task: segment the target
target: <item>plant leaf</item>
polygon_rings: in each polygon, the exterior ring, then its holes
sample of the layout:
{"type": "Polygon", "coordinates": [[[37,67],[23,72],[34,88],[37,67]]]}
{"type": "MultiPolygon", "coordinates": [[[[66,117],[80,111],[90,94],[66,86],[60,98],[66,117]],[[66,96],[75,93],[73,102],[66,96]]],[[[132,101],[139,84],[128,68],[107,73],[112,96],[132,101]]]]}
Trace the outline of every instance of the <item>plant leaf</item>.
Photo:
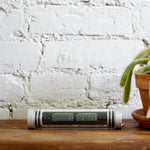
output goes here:
{"type": "Polygon", "coordinates": [[[123,102],[126,104],[128,101],[130,96],[131,82],[131,81],[133,70],[131,70],[127,79],[124,89],[123,102]]]}
{"type": "Polygon", "coordinates": [[[143,50],[135,57],[135,59],[134,60],[146,57],[150,56],[150,48],[148,48],[143,50]]]}
{"type": "Polygon", "coordinates": [[[120,81],[120,86],[123,87],[125,86],[127,79],[130,73],[134,68],[137,64],[147,64],[150,59],[149,57],[147,58],[145,58],[137,59],[133,61],[128,65],[123,74],[120,81]]]}
{"type": "MultiPolygon", "coordinates": [[[[139,53],[135,58],[126,68],[121,78],[120,82],[120,86],[123,87],[124,87],[123,102],[126,103],[128,102],[130,95],[131,84],[132,74],[135,66],[138,64],[142,66],[146,64],[148,63],[149,60],[150,62],[150,48],[148,48],[144,50],[139,53]]],[[[150,72],[150,66],[148,67],[149,66],[145,67],[145,65],[140,71],[140,69],[137,71],[142,72],[142,71],[145,72],[150,72]]]]}
{"type": "Polygon", "coordinates": [[[137,71],[136,69],[135,73],[149,73],[150,71],[150,65],[145,65],[147,66],[140,67],[137,71]]]}

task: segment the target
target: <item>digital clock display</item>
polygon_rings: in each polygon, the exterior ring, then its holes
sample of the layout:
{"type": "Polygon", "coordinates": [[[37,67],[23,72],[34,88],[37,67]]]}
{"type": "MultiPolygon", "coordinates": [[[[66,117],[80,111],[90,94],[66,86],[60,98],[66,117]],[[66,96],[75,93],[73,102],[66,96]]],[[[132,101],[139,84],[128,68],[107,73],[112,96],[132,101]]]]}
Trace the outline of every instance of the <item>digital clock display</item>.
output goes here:
{"type": "Polygon", "coordinates": [[[43,125],[47,125],[60,124],[89,124],[98,122],[96,123],[100,124],[106,124],[107,122],[107,112],[97,112],[99,113],[95,112],[43,112],[42,117],[42,119],[43,125]]]}
{"type": "Polygon", "coordinates": [[[76,121],[97,121],[97,113],[77,113],[76,116],[76,121]]]}
{"type": "Polygon", "coordinates": [[[73,113],[53,113],[52,116],[52,121],[73,121],[74,120],[74,116],[73,113]]]}

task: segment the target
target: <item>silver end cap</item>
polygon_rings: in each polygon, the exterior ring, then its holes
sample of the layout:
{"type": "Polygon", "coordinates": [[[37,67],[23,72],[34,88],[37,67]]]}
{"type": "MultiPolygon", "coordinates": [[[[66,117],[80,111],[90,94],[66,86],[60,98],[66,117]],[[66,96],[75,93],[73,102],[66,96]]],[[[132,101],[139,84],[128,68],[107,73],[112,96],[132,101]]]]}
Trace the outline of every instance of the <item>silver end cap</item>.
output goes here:
{"type": "Polygon", "coordinates": [[[27,116],[27,125],[28,129],[35,129],[35,115],[36,109],[32,108],[33,109],[28,109],[27,116]]]}
{"type": "Polygon", "coordinates": [[[122,125],[122,114],[121,110],[116,109],[115,112],[116,110],[115,117],[115,129],[121,129],[122,125]]]}

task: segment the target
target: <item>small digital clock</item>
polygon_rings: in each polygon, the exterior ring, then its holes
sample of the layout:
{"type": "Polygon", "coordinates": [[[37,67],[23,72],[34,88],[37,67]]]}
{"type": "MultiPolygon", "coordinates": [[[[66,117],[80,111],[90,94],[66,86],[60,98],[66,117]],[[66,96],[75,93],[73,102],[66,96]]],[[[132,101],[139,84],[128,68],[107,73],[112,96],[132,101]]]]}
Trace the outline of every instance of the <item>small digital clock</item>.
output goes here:
{"type": "Polygon", "coordinates": [[[56,110],[52,109],[29,109],[28,112],[28,128],[42,128],[61,127],[59,128],[66,127],[78,127],[82,128],[86,127],[107,128],[121,128],[122,120],[122,116],[120,111],[113,109],[69,109],[61,109],[63,110],[55,109],[56,110]]]}

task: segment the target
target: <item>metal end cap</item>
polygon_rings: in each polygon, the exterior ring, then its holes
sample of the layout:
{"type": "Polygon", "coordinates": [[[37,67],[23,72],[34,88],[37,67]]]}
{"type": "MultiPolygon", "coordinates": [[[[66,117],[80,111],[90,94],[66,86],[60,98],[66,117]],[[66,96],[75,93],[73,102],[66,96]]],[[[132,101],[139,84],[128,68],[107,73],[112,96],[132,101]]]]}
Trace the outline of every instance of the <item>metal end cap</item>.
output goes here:
{"type": "Polygon", "coordinates": [[[27,125],[28,129],[35,129],[35,115],[36,109],[32,108],[33,109],[28,109],[27,118],[27,125]]]}
{"type": "Polygon", "coordinates": [[[115,112],[116,110],[115,117],[115,127],[116,129],[120,129],[122,126],[122,114],[121,110],[116,109],[115,112]]]}

